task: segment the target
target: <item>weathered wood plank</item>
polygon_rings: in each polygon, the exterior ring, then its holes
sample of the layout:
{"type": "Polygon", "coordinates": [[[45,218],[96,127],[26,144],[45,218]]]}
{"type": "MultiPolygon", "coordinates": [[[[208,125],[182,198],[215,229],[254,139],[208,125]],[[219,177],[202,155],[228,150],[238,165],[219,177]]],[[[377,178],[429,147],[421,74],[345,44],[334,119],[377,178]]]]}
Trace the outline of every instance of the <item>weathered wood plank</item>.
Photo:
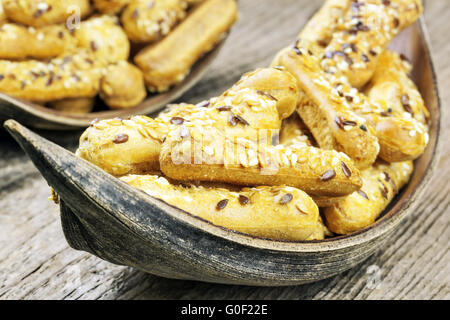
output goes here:
{"type": "MultiPolygon", "coordinates": [[[[0,135],[0,299],[223,299],[450,299],[449,208],[449,197],[450,156],[448,146],[443,154],[435,176],[416,211],[395,232],[388,243],[366,262],[338,276],[309,285],[281,288],[261,288],[242,286],[231,286],[165,279],[142,273],[131,268],[110,264],[88,254],[70,249],[64,239],[58,215],[58,207],[47,200],[49,190],[46,183],[11,139],[0,135]],[[381,273],[381,286],[374,290],[367,285],[374,275],[367,273],[369,266],[378,266],[381,273]]],[[[277,50],[290,42],[307,19],[320,5],[320,1],[268,0],[240,0],[240,20],[234,29],[226,45],[204,79],[179,101],[196,102],[219,93],[238,79],[243,72],[268,64],[277,50]]],[[[449,94],[445,89],[450,86],[450,45],[447,34],[450,24],[450,2],[446,0],[428,0],[425,14],[430,34],[444,109],[448,108],[449,94]]],[[[78,133],[72,134],[58,135],[57,142],[73,150],[78,133]]],[[[449,112],[444,112],[446,128],[450,126],[449,112]]]]}

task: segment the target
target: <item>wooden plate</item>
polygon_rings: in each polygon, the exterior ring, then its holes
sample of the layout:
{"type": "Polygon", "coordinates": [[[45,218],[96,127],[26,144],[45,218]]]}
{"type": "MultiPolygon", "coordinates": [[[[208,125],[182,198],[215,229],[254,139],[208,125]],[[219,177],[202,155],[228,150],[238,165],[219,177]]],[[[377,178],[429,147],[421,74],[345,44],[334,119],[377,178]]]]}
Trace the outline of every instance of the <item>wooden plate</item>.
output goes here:
{"type": "Polygon", "coordinates": [[[162,108],[179,97],[197,83],[202,77],[206,71],[208,66],[212,63],[222,48],[229,33],[227,33],[223,39],[215,46],[215,48],[206,54],[193,66],[191,71],[185,79],[179,84],[173,87],[170,91],[158,94],[151,94],[142,103],[135,107],[121,110],[108,110],[80,115],[76,115],[48,108],[44,106],[19,99],[0,93],[0,120],[14,119],[28,126],[40,129],[61,130],[69,130],[80,129],[88,127],[91,121],[95,119],[108,119],[116,117],[125,118],[129,116],[138,114],[143,115],[148,115],[162,108]]]}
{"type": "Polygon", "coordinates": [[[293,285],[316,281],[341,273],[366,259],[377,250],[382,250],[385,242],[394,229],[412,212],[420,195],[428,183],[438,158],[440,127],[440,104],[437,85],[424,24],[422,19],[404,32],[394,41],[392,48],[405,54],[414,64],[414,78],[431,113],[430,142],[425,152],[416,162],[416,167],[410,182],[377,222],[366,229],[350,235],[309,242],[284,242],[253,237],[219,227],[165,203],[131,187],[71,153],[33,133],[13,120],[6,121],[5,126],[31,158],[44,177],[60,196],[62,225],[66,239],[73,248],[86,251],[113,263],[131,266],[149,273],[170,278],[195,280],[220,283],[267,286],[293,285]]]}

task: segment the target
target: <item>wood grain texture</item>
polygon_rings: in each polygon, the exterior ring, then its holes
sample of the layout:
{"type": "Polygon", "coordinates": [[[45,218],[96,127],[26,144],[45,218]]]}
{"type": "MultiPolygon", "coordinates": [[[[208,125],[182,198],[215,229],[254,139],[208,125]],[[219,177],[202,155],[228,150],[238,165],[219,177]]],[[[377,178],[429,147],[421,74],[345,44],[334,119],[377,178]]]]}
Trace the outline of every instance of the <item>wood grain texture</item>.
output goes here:
{"type": "MultiPolygon", "coordinates": [[[[395,232],[388,243],[364,263],[338,276],[312,284],[281,288],[265,288],[219,285],[187,281],[169,280],[149,275],[130,268],[113,265],[88,254],[70,249],[64,239],[58,214],[58,207],[45,199],[50,195],[46,183],[15,143],[6,135],[0,139],[0,299],[236,299],[450,299],[449,212],[448,183],[450,156],[448,147],[444,150],[437,171],[428,190],[421,198],[417,209],[395,232]],[[369,266],[380,267],[381,285],[373,290],[367,283],[371,278],[369,266]]],[[[304,1],[282,0],[277,1],[245,0],[240,2],[241,17],[222,51],[204,79],[179,101],[196,102],[219,93],[236,81],[243,72],[268,64],[277,50],[290,42],[307,19],[320,5],[320,1],[304,1]]],[[[444,131],[450,123],[446,110],[449,96],[444,89],[450,86],[450,59],[448,55],[450,47],[446,33],[450,26],[450,2],[446,0],[428,0],[425,15],[431,38],[436,67],[440,84],[444,113],[444,131]]],[[[80,133],[61,133],[55,140],[64,147],[74,150],[76,143],[74,139],[80,133]]]]}

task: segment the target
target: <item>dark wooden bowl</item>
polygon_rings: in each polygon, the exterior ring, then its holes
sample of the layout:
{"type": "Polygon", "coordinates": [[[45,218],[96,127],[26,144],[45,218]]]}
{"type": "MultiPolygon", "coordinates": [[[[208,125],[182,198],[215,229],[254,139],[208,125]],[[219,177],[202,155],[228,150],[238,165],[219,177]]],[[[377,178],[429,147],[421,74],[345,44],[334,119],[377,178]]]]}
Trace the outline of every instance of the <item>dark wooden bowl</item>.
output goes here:
{"type": "Polygon", "coordinates": [[[91,121],[95,119],[108,119],[116,117],[126,118],[135,114],[147,115],[159,110],[179,97],[197,83],[202,77],[206,71],[208,66],[212,63],[222,48],[229,33],[227,33],[225,37],[209,52],[197,61],[186,78],[182,82],[166,92],[157,94],[151,94],[141,103],[137,107],[119,110],[108,110],[79,115],[56,110],[31,102],[15,98],[0,92],[0,120],[14,119],[28,126],[39,129],[60,130],[67,130],[82,129],[88,127],[91,121]]]}
{"type": "Polygon", "coordinates": [[[61,217],[64,233],[68,242],[73,248],[86,251],[113,263],[131,266],[149,273],[170,278],[195,280],[220,283],[266,286],[293,285],[316,281],[338,274],[360,263],[381,248],[392,232],[414,209],[429,180],[438,158],[440,127],[440,104],[437,85],[424,24],[423,19],[404,32],[395,41],[392,47],[408,56],[415,65],[414,76],[431,114],[430,142],[425,152],[416,162],[416,167],[410,182],[383,215],[372,226],[351,235],[310,242],[282,242],[253,237],[214,225],[133,188],[73,154],[33,133],[13,120],[6,121],[5,126],[26,152],[51,186],[56,190],[61,200],[61,217]]]}

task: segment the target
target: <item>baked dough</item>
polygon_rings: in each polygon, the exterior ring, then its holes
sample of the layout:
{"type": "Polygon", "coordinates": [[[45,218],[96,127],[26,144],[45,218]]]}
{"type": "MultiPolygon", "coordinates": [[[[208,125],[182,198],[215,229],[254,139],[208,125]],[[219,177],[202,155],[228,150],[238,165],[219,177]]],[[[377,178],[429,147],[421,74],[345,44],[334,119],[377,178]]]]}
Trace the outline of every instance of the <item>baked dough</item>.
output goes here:
{"type": "Polygon", "coordinates": [[[283,66],[296,77],[300,92],[300,96],[297,111],[313,135],[319,146],[324,149],[332,149],[344,152],[353,159],[359,168],[369,167],[376,159],[380,148],[375,130],[366,120],[353,111],[355,101],[350,101],[344,96],[339,95],[325,73],[321,70],[320,59],[313,53],[318,45],[297,41],[295,47],[283,49],[274,60],[273,64],[283,66]]]}
{"type": "Polygon", "coordinates": [[[335,26],[331,40],[325,50],[322,66],[327,72],[343,74],[348,80],[350,85],[356,88],[362,88],[372,76],[377,65],[378,55],[382,53],[393,38],[402,30],[417,20],[423,11],[421,0],[360,0],[351,3],[350,7],[335,26]]]}
{"type": "Polygon", "coordinates": [[[350,7],[352,0],[326,0],[322,6],[307,23],[298,36],[299,39],[311,42],[316,43],[322,47],[326,47],[331,40],[339,22],[350,7]]]}
{"type": "Polygon", "coordinates": [[[104,66],[99,60],[93,60],[90,52],[82,51],[75,55],[67,55],[52,59],[48,62],[43,62],[36,60],[16,61],[0,60],[0,91],[21,99],[42,103],[69,98],[84,98],[93,97],[98,93],[100,80],[102,76],[102,70],[104,66]]]}
{"type": "Polygon", "coordinates": [[[27,27],[22,25],[11,23],[6,23],[0,26],[0,59],[25,59],[30,58],[43,59],[56,57],[67,51],[74,40],[73,36],[69,32],[63,25],[57,25],[47,26],[40,28],[27,27]]]}
{"type": "Polygon", "coordinates": [[[66,99],[52,101],[48,104],[51,108],[56,110],[65,112],[73,114],[86,114],[91,112],[94,108],[95,98],[68,98],[66,99]]]}
{"type": "Polygon", "coordinates": [[[147,94],[143,75],[140,69],[128,62],[124,60],[116,64],[110,65],[105,69],[105,73],[101,80],[100,89],[100,98],[112,109],[121,109],[135,107],[144,100],[147,94]]]}
{"type": "MultiPolygon", "coordinates": [[[[198,105],[185,104],[173,105],[155,119],[143,116],[137,116],[123,121],[119,119],[103,120],[95,123],[84,132],[80,139],[80,146],[77,152],[79,156],[95,164],[106,171],[117,176],[134,173],[139,174],[159,170],[159,155],[162,142],[169,131],[174,130],[181,125],[185,127],[202,126],[213,126],[223,132],[232,133],[237,136],[259,140],[258,135],[266,132],[278,134],[281,123],[279,113],[285,114],[289,110],[294,110],[297,94],[295,80],[289,73],[271,68],[255,70],[245,75],[235,85],[220,96],[209,101],[198,105]],[[234,116],[239,116],[250,124],[244,127],[238,124],[239,120],[229,121],[234,116]],[[129,136],[127,141],[118,144],[113,143],[117,135],[129,136]],[[270,90],[264,92],[266,86],[270,86],[270,90]],[[288,103],[294,104],[289,108],[288,103]]],[[[267,138],[266,143],[270,143],[271,139],[267,138]]]]}
{"type": "Polygon", "coordinates": [[[183,81],[196,61],[203,55],[212,49],[219,42],[235,21],[237,16],[237,6],[234,0],[207,0],[195,8],[182,23],[181,23],[167,36],[159,42],[144,49],[136,55],[134,60],[137,66],[143,71],[148,89],[153,92],[161,92],[169,90],[171,87],[183,81]]]}
{"type": "Polygon", "coordinates": [[[100,12],[104,14],[108,14],[112,15],[120,13],[124,7],[128,5],[130,3],[134,1],[132,0],[93,0],[93,3],[96,9],[100,12]]]}
{"type": "Polygon", "coordinates": [[[349,234],[365,228],[374,223],[378,217],[388,205],[403,186],[408,182],[413,169],[413,163],[410,161],[389,164],[382,162],[378,162],[372,167],[362,171],[361,176],[363,183],[361,190],[353,193],[335,205],[324,209],[324,213],[326,218],[326,224],[331,231],[338,234],[349,234]]]}
{"type": "Polygon", "coordinates": [[[102,63],[109,64],[129,59],[130,49],[130,44],[126,34],[120,25],[117,16],[100,15],[81,22],[80,28],[75,30],[74,32],[77,42],[77,47],[90,50],[94,60],[98,60],[102,63]]]}
{"type": "MultiPolygon", "coordinates": [[[[0,91],[19,98],[40,103],[44,103],[57,100],[93,98],[101,91],[106,103],[115,108],[132,106],[133,102],[137,104],[145,98],[146,93],[141,72],[126,62],[129,55],[129,42],[122,28],[117,25],[117,17],[105,16],[94,17],[82,22],[79,29],[70,34],[61,26],[53,26],[38,28],[51,31],[53,36],[59,38],[59,31],[63,32],[64,36],[58,48],[58,43],[53,44],[56,49],[64,53],[48,61],[32,60],[16,61],[0,60],[0,91]],[[122,73],[114,85],[109,85],[112,76],[116,75],[118,70],[122,73]],[[133,88],[133,94],[123,91],[127,88],[133,88]]],[[[41,45],[31,42],[27,51],[36,55],[46,55],[52,52],[50,43],[43,41],[41,45]]],[[[30,28],[21,27],[9,24],[2,27],[9,26],[16,30],[21,30],[30,33],[30,28]]],[[[8,50],[4,48],[4,53],[8,50]]]]}
{"type": "Polygon", "coordinates": [[[36,27],[40,27],[54,24],[63,23],[70,17],[77,14],[81,19],[87,16],[92,10],[89,0],[17,0],[3,0],[3,7],[5,14],[9,20],[15,22],[29,26],[36,27]]]}
{"type": "Polygon", "coordinates": [[[285,147],[281,145],[274,146],[255,142],[247,139],[226,136],[226,134],[214,128],[196,127],[181,127],[169,132],[162,146],[160,157],[160,167],[165,176],[175,180],[184,181],[190,181],[195,180],[220,182],[251,186],[268,185],[272,186],[281,185],[286,185],[298,188],[312,195],[335,197],[352,193],[361,187],[359,172],[348,156],[333,150],[326,150],[305,146],[297,146],[285,147]]]}
{"type": "Polygon", "coordinates": [[[185,0],[155,0],[151,1],[147,0],[134,0],[126,7],[121,16],[121,20],[125,30],[130,40],[134,42],[153,42],[159,40],[168,34],[178,22],[185,18],[186,14],[187,4],[185,0]]]}
{"type": "Polygon", "coordinates": [[[391,162],[414,160],[423,153],[429,139],[428,134],[428,125],[429,113],[425,105],[422,97],[415,84],[408,76],[412,66],[406,61],[402,60],[400,54],[387,50],[379,56],[378,64],[374,74],[365,92],[371,101],[377,108],[377,114],[370,119],[374,122],[381,147],[379,156],[386,161],[391,162]]]}
{"type": "Polygon", "coordinates": [[[7,18],[4,11],[2,1],[0,1],[0,26],[7,22],[7,18]]]}
{"type": "Polygon", "coordinates": [[[196,186],[185,187],[173,184],[163,177],[148,175],[143,176],[131,175],[120,178],[125,182],[151,195],[216,225],[240,232],[264,238],[280,240],[319,240],[324,238],[324,229],[321,223],[318,208],[310,197],[300,190],[289,187],[267,187],[245,188],[237,192],[221,188],[195,187],[196,186]]]}

